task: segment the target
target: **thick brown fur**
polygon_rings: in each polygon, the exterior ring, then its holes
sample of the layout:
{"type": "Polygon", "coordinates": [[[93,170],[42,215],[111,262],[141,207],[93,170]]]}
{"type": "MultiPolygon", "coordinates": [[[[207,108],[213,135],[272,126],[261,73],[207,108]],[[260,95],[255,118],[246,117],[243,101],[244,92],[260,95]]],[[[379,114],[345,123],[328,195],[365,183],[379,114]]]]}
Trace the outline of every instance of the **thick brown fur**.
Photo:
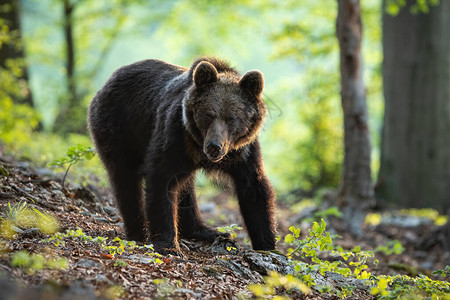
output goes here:
{"type": "Polygon", "coordinates": [[[241,77],[237,71],[224,62],[215,58],[202,58],[195,61],[189,69],[154,60],[146,60],[122,67],[113,74],[92,100],[88,115],[89,128],[97,150],[107,170],[116,199],[123,218],[127,239],[144,242],[148,236],[156,250],[163,253],[179,253],[178,237],[211,241],[220,236],[228,236],[206,226],[201,219],[195,196],[194,184],[196,170],[203,169],[208,172],[218,172],[231,178],[234,184],[241,211],[254,249],[261,250],[271,250],[275,248],[275,225],[274,218],[275,194],[264,172],[260,146],[257,138],[266,114],[266,108],[261,96],[264,83],[262,74],[258,71],[249,71],[241,77]],[[142,192],[142,179],[145,179],[145,198],[142,192]]]}

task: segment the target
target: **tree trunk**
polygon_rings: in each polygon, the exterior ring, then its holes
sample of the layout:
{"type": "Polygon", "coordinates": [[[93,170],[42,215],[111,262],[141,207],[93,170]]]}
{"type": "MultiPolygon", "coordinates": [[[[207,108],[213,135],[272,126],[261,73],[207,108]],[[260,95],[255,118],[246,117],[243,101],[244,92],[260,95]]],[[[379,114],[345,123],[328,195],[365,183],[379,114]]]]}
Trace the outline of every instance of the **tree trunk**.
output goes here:
{"type": "Polygon", "coordinates": [[[64,33],[66,44],[66,75],[67,87],[69,94],[69,107],[77,98],[77,94],[75,78],[75,52],[73,34],[73,16],[74,6],[70,2],[70,0],[64,0],[64,33]]]}
{"type": "Polygon", "coordinates": [[[385,103],[384,127],[382,135],[381,164],[377,187],[377,196],[385,201],[405,207],[434,207],[444,212],[450,208],[450,6],[450,1],[440,1],[439,6],[431,6],[429,13],[416,15],[409,12],[409,7],[417,1],[409,0],[406,8],[402,9],[397,16],[383,15],[383,76],[385,103]]]}
{"type": "Polygon", "coordinates": [[[14,101],[18,103],[26,103],[33,107],[32,95],[28,85],[28,72],[25,63],[25,57],[22,36],[20,22],[20,5],[19,0],[2,0],[1,4],[2,8],[0,11],[0,19],[3,19],[8,27],[12,38],[10,42],[4,43],[0,48],[0,68],[9,69],[8,64],[8,60],[19,60],[22,65],[20,78],[25,82],[26,89],[23,89],[21,97],[15,97],[14,101]]]}
{"type": "Polygon", "coordinates": [[[362,28],[361,15],[359,0],[338,0],[337,35],[339,41],[340,53],[341,95],[344,118],[344,161],[342,177],[339,193],[339,206],[343,209],[351,228],[354,233],[361,233],[360,226],[364,216],[363,210],[368,207],[374,195],[371,177],[371,152],[370,133],[368,127],[368,118],[365,88],[363,80],[363,67],[361,51],[362,28]]]}
{"type": "Polygon", "coordinates": [[[54,126],[55,131],[62,133],[86,133],[86,127],[84,122],[84,117],[80,115],[79,105],[80,107],[80,100],[76,83],[76,74],[75,43],[73,35],[74,29],[74,18],[75,4],[68,0],[63,0],[63,27],[65,42],[66,64],[65,62],[66,72],[66,79],[67,97],[61,97],[59,114],[57,115],[54,126]]]}

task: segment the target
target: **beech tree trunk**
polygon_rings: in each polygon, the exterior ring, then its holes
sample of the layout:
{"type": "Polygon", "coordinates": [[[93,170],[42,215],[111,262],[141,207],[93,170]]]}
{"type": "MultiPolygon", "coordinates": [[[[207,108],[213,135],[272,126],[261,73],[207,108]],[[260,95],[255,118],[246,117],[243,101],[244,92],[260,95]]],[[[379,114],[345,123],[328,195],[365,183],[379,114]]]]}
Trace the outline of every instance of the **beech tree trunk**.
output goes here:
{"type": "Polygon", "coordinates": [[[362,30],[361,13],[359,0],[338,0],[337,35],[339,41],[340,51],[341,97],[344,116],[344,160],[342,177],[339,192],[338,203],[350,223],[353,233],[360,233],[360,226],[364,217],[363,210],[367,208],[374,196],[373,186],[371,178],[371,148],[365,88],[363,80],[363,65],[361,51],[362,30]]]}
{"type": "Polygon", "coordinates": [[[9,29],[9,32],[12,38],[10,42],[2,44],[0,48],[0,67],[8,70],[8,60],[21,60],[23,64],[22,73],[20,79],[24,80],[27,87],[21,97],[15,98],[14,101],[18,103],[26,103],[33,107],[32,95],[28,85],[28,72],[25,63],[25,56],[23,44],[20,20],[20,5],[19,0],[2,0],[0,4],[3,7],[0,10],[0,18],[4,20],[9,29]]]}
{"type": "Polygon", "coordinates": [[[408,8],[417,0],[408,0],[407,7],[403,8],[397,16],[383,15],[383,78],[385,102],[384,126],[382,135],[381,164],[377,187],[377,196],[387,202],[396,204],[402,207],[434,207],[443,212],[450,210],[450,1],[440,1],[439,6],[431,6],[429,13],[412,14],[408,8]]]}

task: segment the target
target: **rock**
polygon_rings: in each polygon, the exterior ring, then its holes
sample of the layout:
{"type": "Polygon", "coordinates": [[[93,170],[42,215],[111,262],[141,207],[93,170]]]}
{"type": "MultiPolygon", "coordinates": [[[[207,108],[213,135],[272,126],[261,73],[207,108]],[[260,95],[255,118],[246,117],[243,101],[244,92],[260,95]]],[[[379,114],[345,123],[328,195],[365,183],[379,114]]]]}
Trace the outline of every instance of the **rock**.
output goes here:
{"type": "Polygon", "coordinates": [[[95,216],[93,217],[94,221],[96,221],[102,223],[109,223],[110,221],[104,217],[95,216]]]}
{"type": "Polygon", "coordinates": [[[116,215],[117,216],[112,216],[110,217],[110,221],[114,222],[115,223],[119,222],[121,219],[121,217],[116,215]]]}
{"type": "Polygon", "coordinates": [[[241,264],[236,262],[236,261],[229,259],[225,259],[219,258],[214,262],[218,265],[229,269],[239,276],[242,276],[253,281],[254,282],[260,282],[263,280],[261,275],[257,272],[251,270],[241,264]]]}
{"type": "Polygon", "coordinates": [[[39,193],[43,198],[47,198],[51,197],[51,193],[46,190],[47,189],[41,188],[39,189],[39,193]]]}
{"type": "Polygon", "coordinates": [[[88,259],[81,259],[75,263],[75,267],[93,268],[101,268],[102,266],[99,262],[88,259]]]}
{"type": "Polygon", "coordinates": [[[118,210],[114,207],[108,206],[104,206],[103,209],[107,214],[111,216],[115,216],[119,215],[118,210]]]}
{"type": "MultiPolygon", "coordinates": [[[[65,300],[76,300],[83,299],[87,300],[102,299],[98,297],[95,294],[94,288],[89,284],[81,280],[77,280],[72,284],[64,289],[62,293],[60,295],[58,299],[65,300]]],[[[42,299],[44,298],[39,298],[42,299]]]]}
{"type": "MultiPolygon", "coordinates": [[[[17,287],[16,283],[8,279],[2,278],[0,278],[0,286],[1,294],[0,298],[3,299],[20,299],[16,297],[19,291],[18,287],[17,287]]],[[[19,298],[25,300],[30,299],[28,298],[19,298]]]]}
{"type": "Polygon", "coordinates": [[[35,168],[34,170],[36,174],[40,176],[41,177],[48,177],[52,178],[56,176],[55,175],[53,171],[49,169],[45,168],[35,168]]]}
{"type": "Polygon", "coordinates": [[[0,299],[19,299],[24,300],[47,299],[72,300],[76,300],[83,299],[88,300],[103,299],[97,297],[93,287],[84,281],[78,280],[69,285],[62,285],[56,282],[49,282],[32,287],[20,286],[16,283],[8,279],[0,278],[0,299]]]}
{"type": "Polygon", "coordinates": [[[255,271],[262,275],[267,275],[269,271],[275,271],[282,274],[296,274],[294,267],[286,256],[279,254],[271,252],[259,252],[248,250],[244,252],[243,258],[249,265],[251,270],[255,271]]]}
{"type": "Polygon", "coordinates": [[[413,216],[391,215],[393,216],[389,216],[383,217],[379,225],[396,226],[402,227],[405,228],[415,228],[422,225],[428,225],[432,222],[429,219],[421,217],[413,216]]]}
{"type": "MultiPolygon", "coordinates": [[[[320,281],[318,282],[322,281],[324,285],[338,286],[339,287],[350,286],[355,287],[361,289],[367,289],[369,282],[368,280],[363,280],[355,278],[350,277],[346,277],[340,274],[331,272],[325,272],[325,276],[323,276],[319,273],[314,274],[315,280],[320,281]],[[322,280],[319,279],[320,275],[322,278],[322,280]]],[[[316,284],[321,284],[317,282],[316,282],[316,284]]]]}
{"type": "Polygon", "coordinates": [[[201,293],[197,293],[191,290],[183,288],[178,288],[176,291],[176,293],[187,294],[191,295],[194,299],[200,299],[202,298],[202,294],[201,293]]]}
{"type": "Polygon", "coordinates": [[[31,228],[24,230],[22,233],[22,238],[34,238],[40,235],[41,233],[39,228],[31,228]]]}
{"type": "Polygon", "coordinates": [[[84,202],[93,203],[97,203],[96,198],[94,194],[92,192],[85,188],[78,188],[71,191],[74,192],[76,198],[83,200],[84,202]]]}
{"type": "Polygon", "coordinates": [[[55,195],[61,197],[65,197],[64,193],[60,190],[56,189],[55,189],[51,191],[53,195],[55,195]]]}
{"type": "Polygon", "coordinates": [[[97,274],[95,277],[95,281],[99,282],[100,283],[104,283],[109,284],[112,282],[103,274],[97,274]]]}
{"type": "Polygon", "coordinates": [[[144,255],[138,254],[124,255],[126,254],[122,255],[122,258],[131,260],[137,263],[144,264],[154,264],[154,259],[155,258],[144,255]]]}
{"type": "Polygon", "coordinates": [[[34,192],[33,191],[33,188],[27,186],[23,186],[22,189],[27,192],[30,193],[34,192]]]}

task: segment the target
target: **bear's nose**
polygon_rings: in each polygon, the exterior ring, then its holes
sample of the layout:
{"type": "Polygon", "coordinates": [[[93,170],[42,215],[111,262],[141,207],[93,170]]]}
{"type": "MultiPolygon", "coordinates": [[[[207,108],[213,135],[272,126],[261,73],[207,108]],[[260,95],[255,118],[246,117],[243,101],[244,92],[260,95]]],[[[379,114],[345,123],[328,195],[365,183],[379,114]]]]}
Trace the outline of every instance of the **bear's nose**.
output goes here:
{"type": "Polygon", "coordinates": [[[215,151],[220,151],[222,147],[222,145],[220,143],[213,141],[209,143],[208,142],[207,148],[208,150],[215,151]]]}

